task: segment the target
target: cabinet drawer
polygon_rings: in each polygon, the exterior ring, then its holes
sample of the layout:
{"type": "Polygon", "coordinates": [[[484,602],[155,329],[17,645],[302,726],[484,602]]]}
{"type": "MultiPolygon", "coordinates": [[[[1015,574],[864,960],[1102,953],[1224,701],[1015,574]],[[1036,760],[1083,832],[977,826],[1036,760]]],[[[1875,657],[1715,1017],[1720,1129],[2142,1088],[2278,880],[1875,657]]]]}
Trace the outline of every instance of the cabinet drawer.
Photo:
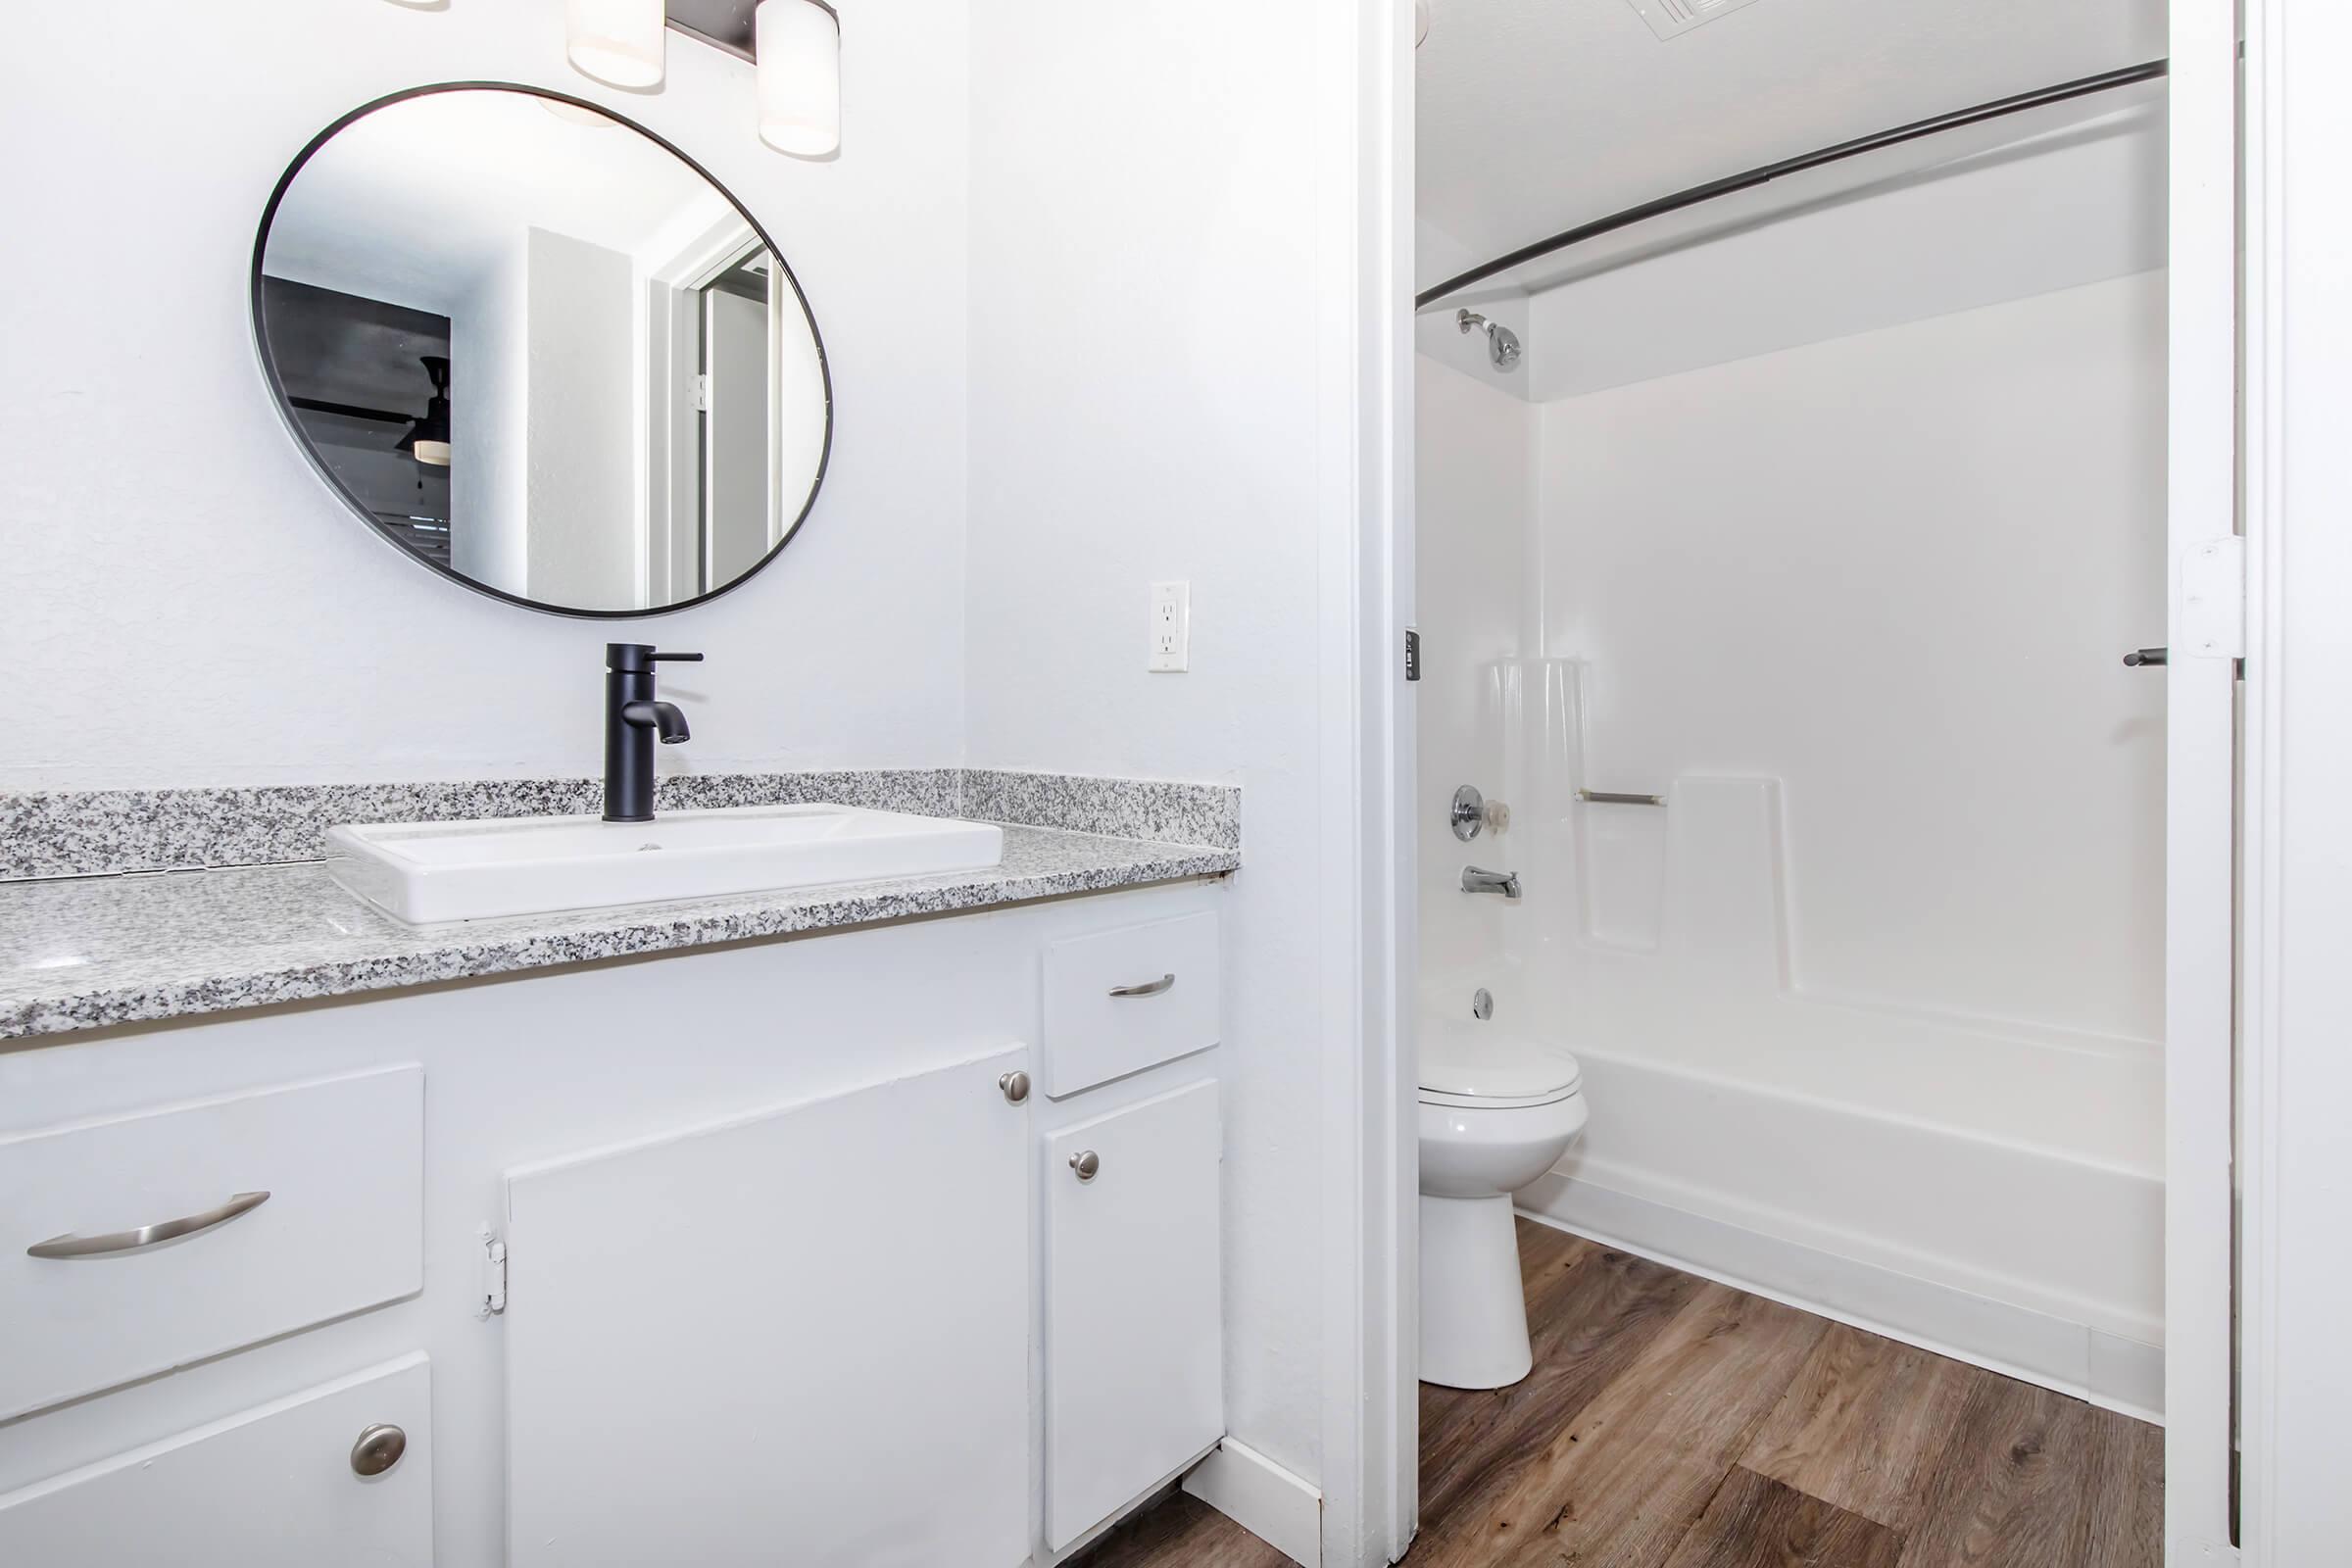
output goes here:
{"type": "Polygon", "coordinates": [[[177,1568],[314,1568],[326,1564],[368,1564],[382,1568],[429,1568],[432,1561],[428,1363],[419,1352],[0,1496],[0,1561],[24,1568],[102,1568],[137,1564],[171,1564],[177,1568]],[[361,1433],[380,1423],[401,1428],[406,1449],[388,1469],[366,1479],[354,1472],[350,1454],[361,1433]]]}
{"type": "Polygon", "coordinates": [[[0,1138],[0,1322],[8,1325],[9,1353],[0,1356],[0,1418],[10,1417],[233,1349],[416,1292],[421,1286],[422,1069],[409,1065],[0,1138]],[[134,1245],[136,1229],[221,1216],[220,1222],[145,1246],[134,1245]]]}
{"type": "Polygon", "coordinates": [[[1046,1496],[1048,1544],[1057,1550],[1215,1444],[1223,1436],[1220,1205],[1221,1133],[1216,1083],[1201,1081],[1055,1133],[1046,1141],[1046,1496]]]}
{"type": "Polygon", "coordinates": [[[1221,1014],[1220,943],[1218,915],[1204,912],[1065,938],[1047,944],[1044,962],[1043,1081],[1047,1096],[1056,1099],[1218,1044],[1221,1014]]]}

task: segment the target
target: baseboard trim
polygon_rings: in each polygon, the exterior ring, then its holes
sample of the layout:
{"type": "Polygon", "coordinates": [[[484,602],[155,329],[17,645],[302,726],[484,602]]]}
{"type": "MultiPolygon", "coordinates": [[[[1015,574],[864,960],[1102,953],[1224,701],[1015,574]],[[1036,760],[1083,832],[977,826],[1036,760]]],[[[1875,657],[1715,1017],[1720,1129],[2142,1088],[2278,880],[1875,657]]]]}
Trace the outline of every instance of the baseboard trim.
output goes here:
{"type": "Polygon", "coordinates": [[[1244,1444],[1228,1438],[1182,1478],[1182,1489],[1230,1518],[1303,1568],[1321,1568],[1322,1498],[1319,1490],[1244,1444]]]}
{"type": "Polygon", "coordinates": [[[1518,1196],[1518,1212],[1533,1220],[1878,1334],[2081,1398],[2145,1421],[2161,1423],[2164,1372],[2162,1349],[2070,1321],[1775,1237],[1554,1172],[1518,1196]]]}

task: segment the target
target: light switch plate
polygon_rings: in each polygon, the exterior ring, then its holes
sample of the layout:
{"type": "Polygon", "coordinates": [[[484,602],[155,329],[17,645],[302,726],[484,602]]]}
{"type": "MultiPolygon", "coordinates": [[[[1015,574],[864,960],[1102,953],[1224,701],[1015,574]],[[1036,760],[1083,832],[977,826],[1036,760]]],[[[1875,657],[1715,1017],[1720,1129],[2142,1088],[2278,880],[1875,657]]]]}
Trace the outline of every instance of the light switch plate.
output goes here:
{"type": "Polygon", "coordinates": [[[1189,582],[1156,582],[1151,585],[1149,625],[1148,669],[1152,672],[1185,672],[1189,667],[1189,582]]]}

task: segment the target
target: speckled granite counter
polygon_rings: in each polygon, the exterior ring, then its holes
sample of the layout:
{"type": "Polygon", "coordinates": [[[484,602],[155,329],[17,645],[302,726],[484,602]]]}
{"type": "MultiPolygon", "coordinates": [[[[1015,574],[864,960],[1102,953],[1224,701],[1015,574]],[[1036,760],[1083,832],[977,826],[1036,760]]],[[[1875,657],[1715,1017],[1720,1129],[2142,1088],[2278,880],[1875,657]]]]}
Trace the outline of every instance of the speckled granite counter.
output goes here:
{"type": "Polygon", "coordinates": [[[1030,900],[1220,875],[1239,868],[1239,850],[1007,825],[1002,865],[991,870],[411,929],[381,915],[336,886],[320,863],[300,863],[0,884],[0,1040],[19,1039],[746,940],[1003,906],[1030,900]]]}

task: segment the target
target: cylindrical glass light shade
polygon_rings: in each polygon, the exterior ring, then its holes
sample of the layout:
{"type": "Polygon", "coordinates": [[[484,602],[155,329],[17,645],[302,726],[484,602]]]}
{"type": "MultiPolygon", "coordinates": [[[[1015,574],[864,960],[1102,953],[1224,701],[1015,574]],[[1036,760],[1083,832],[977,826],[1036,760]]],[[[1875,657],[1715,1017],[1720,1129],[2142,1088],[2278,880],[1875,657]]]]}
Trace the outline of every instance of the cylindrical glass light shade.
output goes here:
{"type": "Polygon", "coordinates": [[[661,84],[665,65],[665,0],[566,0],[566,54],[570,64],[584,74],[616,87],[639,89],[661,84]]]}
{"type": "Polygon", "coordinates": [[[821,158],[839,151],[841,136],[840,39],[838,20],[832,8],[820,0],[760,0],[756,15],[756,51],[760,139],[779,151],[801,157],[821,158]]]}

